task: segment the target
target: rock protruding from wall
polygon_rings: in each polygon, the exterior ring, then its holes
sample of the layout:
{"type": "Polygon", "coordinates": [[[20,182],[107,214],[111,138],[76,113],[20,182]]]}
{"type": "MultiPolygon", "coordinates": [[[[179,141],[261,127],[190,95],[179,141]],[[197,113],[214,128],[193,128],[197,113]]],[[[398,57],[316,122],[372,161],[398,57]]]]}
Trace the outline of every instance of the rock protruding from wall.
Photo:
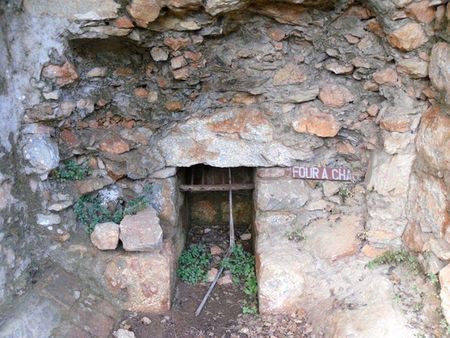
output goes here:
{"type": "Polygon", "coordinates": [[[156,212],[153,208],[149,208],[134,215],[124,217],[120,224],[120,239],[123,245],[123,248],[127,251],[154,251],[161,248],[163,239],[163,234],[159,218],[156,212]]]}
{"type": "Polygon", "coordinates": [[[90,236],[91,241],[95,247],[96,247],[100,250],[116,250],[119,240],[119,227],[116,223],[110,222],[105,223],[101,223],[96,225],[94,230],[90,236]]]}

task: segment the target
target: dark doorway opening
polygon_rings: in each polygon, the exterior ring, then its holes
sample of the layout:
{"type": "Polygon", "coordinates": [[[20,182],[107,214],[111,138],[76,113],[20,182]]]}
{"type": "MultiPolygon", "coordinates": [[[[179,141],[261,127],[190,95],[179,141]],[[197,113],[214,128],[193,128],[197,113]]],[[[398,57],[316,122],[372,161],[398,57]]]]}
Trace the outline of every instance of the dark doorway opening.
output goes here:
{"type": "Polygon", "coordinates": [[[240,232],[245,231],[251,232],[254,216],[253,189],[254,189],[253,178],[254,172],[253,168],[244,167],[232,168],[220,168],[203,165],[196,165],[185,169],[183,176],[180,181],[180,191],[185,192],[185,212],[187,213],[185,220],[189,226],[196,225],[201,225],[205,227],[212,226],[219,226],[224,227],[224,230],[228,231],[230,215],[229,208],[229,190],[232,190],[233,221],[235,226],[240,232]]]}

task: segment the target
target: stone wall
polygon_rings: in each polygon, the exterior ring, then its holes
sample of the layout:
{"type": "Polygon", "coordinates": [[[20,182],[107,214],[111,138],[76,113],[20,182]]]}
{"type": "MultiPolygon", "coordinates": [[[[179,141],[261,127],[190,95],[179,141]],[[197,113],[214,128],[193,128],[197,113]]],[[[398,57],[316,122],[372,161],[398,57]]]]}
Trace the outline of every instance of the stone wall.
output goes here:
{"type": "MultiPolygon", "coordinates": [[[[333,279],[323,282],[323,270],[342,278],[335,268],[354,255],[373,257],[389,248],[401,248],[404,242],[417,252],[432,251],[424,261],[434,273],[448,263],[448,108],[449,102],[448,43],[438,41],[449,39],[449,5],[441,1],[368,1],[365,7],[348,1],[314,1],[300,2],[194,1],[71,1],[10,1],[2,7],[2,37],[0,45],[10,52],[0,56],[5,72],[0,78],[1,121],[7,121],[0,132],[0,303],[23,290],[44,261],[56,262],[70,271],[85,275],[105,295],[114,295],[123,306],[139,311],[139,298],[151,308],[152,289],[135,289],[137,272],[153,264],[156,255],[162,255],[167,278],[172,279],[175,259],[183,244],[179,210],[184,201],[177,189],[176,168],[202,164],[220,167],[257,166],[255,204],[261,312],[281,312],[296,308],[299,303],[327,305],[327,290],[333,279]],[[146,194],[161,221],[166,240],[161,252],[149,254],[100,253],[91,246],[82,226],[75,220],[73,205],[83,195],[96,194],[110,207],[146,194]],[[316,165],[351,168],[355,179],[350,185],[292,180],[286,168],[293,165],[316,165]],[[64,182],[55,179],[54,170],[69,159],[89,166],[93,173],[82,181],[64,182]],[[305,251],[286,233],[306,233],[305,251]],[[280,262],[297,261],[298,254],[305,259],[288,273],[280,262]],[[274,252],[272,242],[285,243],[285,249],[274,252]],[[124,276],[117,267],[122,264],[132,267],[124,276]],[[272,287],[278,282],[287,289],[272,287]],[[316,291],[306,291],[316,284],[316,291]]],[[[440,276],[443,286],[447,277],[444,269],[440,276]]],[[[165,295],[158,304],[171,304],[165,295]]],[[[174,279],[164,292],[169,295],[174,279]]]]}

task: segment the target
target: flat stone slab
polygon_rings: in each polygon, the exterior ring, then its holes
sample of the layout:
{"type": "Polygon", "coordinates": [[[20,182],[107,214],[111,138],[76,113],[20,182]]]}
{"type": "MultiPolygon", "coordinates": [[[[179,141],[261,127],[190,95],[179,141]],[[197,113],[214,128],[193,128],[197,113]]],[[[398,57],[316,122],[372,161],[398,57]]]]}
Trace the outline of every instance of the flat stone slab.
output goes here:
{"type": "Polygon", "coordinates": [[[94,290],[83,282],[78,275],[69,273],[57,266],[44,271],[37,284],[23,296],[17,299],[11,307],[0,315],[0,337],[16,338],[31,337],[35,338],[64,337],[70,338],[91,337],[106,338],[110,337],[115,323],[120,315],[120,311],[107,300],[98,296],[94,290]]]}
{"type": "Polygon", "coordinates": [[[125,216],[120,225],[120,239],[123,244],[123,248],[127,251],[150,251],[162,248],[163,234],[159,218],[156,212],[153,208],[150,207],[134,215],[130,216],[125,216]]]}

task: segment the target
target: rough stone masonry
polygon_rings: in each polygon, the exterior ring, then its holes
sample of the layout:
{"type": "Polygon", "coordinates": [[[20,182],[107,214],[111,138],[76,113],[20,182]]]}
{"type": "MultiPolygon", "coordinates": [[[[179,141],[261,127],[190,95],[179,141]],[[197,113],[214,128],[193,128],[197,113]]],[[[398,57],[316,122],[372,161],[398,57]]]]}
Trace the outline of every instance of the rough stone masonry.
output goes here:
{"type": "Polygon", "coordinates": [[[107,336],[118,311],[164,312],[170,308],[176,284],[176,261],[184,245],[186,230],[180,215],[185,195],[179,191],[179,168],[205,164],[216,167],[255,167],[255,253],[257,261],[259,308],[260,313],[289,313],[302,310],[310,313],[316,330],[332,337],[408,337],[431,332],[431,310],[414,319],[394,305],[392,281],[385,274],[365,269],[368,261],[388,250],[411,249],[429,276],[439,276],[442,313],[450,323],[450,4],[444,0],[295,1],[153,0],[73,0],[10,0],[0,4],[0,103],[0,314],[0,336],[40,329],[41,335],[107,336]],[[136,198],[146,197],[148,208],[119,220],[100,221],[90,238],[76,215],[85,196],[96,202],[98,210],[118,210],[136,198]],[[351,183],[292,178],[291,166],[343,168],[352,172],[351,183]],[[88,168],[88,174],[74,181],[57,179],[55,172],[70,161],[88,168]],[[82,283],[71,286],[75,293],[56,293],[50,271],[66,280],[70,274],[79,277],[82,283]],[[97,307],[115,309],[85,324],[86,313],[97,307]],[[69,302],[77,315],[66,323],[63,302],[69,302]],[[286,234],[297,230],[305,234],[303,242],[290,241],[286,234]],[[36,312],[19,315],[29,300],[36,312]],[[108,299],[108,308],[100,305],[101,300],[108,299]],[[78,294],[85,287],[91,294],[78,294]]]}

